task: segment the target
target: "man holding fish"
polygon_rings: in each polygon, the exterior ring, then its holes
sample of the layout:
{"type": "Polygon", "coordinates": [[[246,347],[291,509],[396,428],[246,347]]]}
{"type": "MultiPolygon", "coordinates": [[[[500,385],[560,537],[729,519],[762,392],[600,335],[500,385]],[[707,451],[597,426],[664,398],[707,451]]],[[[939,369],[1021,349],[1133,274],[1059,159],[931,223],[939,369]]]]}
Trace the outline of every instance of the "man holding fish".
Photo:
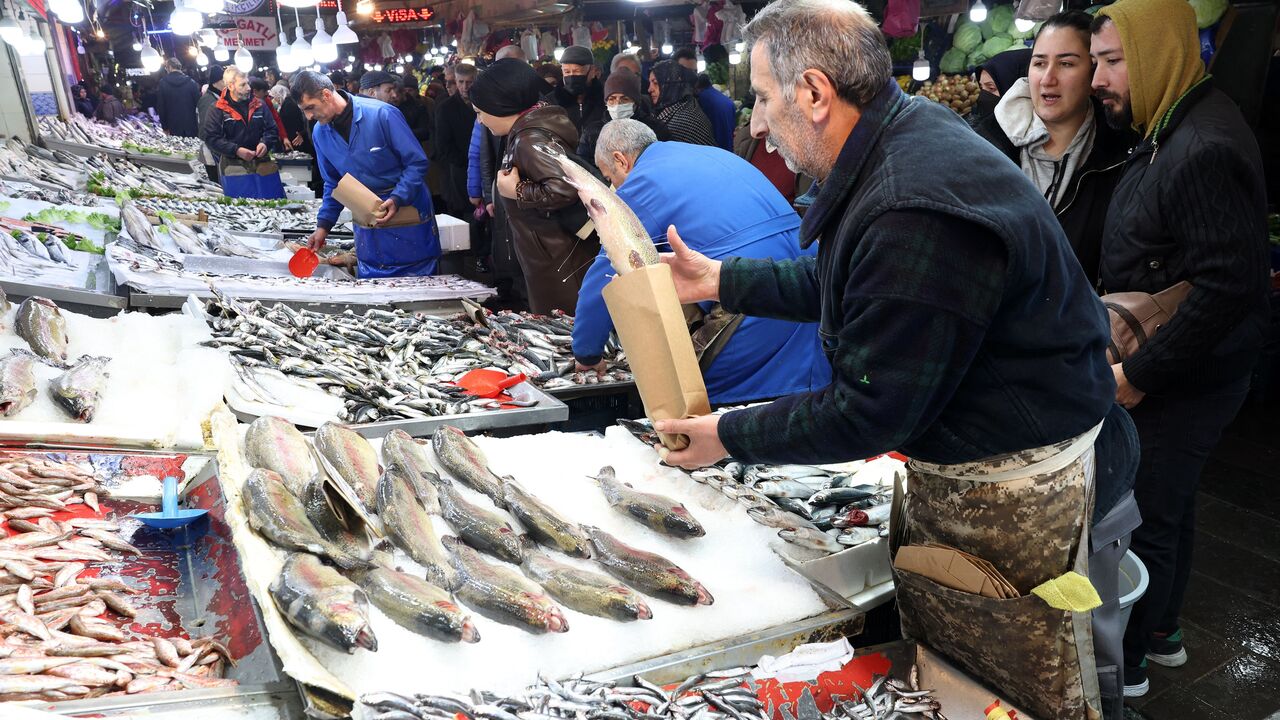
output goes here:
{"type": "MultiPolygon", "coordinates": [[[[818,254],[784,261],[741,258],[712,259],[687,247],[674,226],[666,230],[673,253],[666,255],[681,303],[719,301],[727,311],[798,322],[815,322],[833,372],[831,385],[746,409],[688,419],[656,419],[656,431],[689,439],[687,448],[661,452],[668,463],[694,469],[729,456],[747,463],[836,463],[898,450],[912,457],[905,506],[894,543],[946,545],[988,561],[1005,576],[1036,581],[1015,586],[1021,595],[1071,572],[1088,576],[1104,601],[1113,604],[1119,556],[1137,519],[1131,490],[1136,461],[1133,422],[1114,402],[1115,384],[1104,353],[1109,333],[1107,317],[1045,200],[1019,171],[978,139],[952,111],[907,97],[891,77],[891,60],[879,27],[860,5],[839,0],[779,0],[764,8],[747,27],[753,91],[752,135],[777,147],[791,169],[817,178],[821,191],[800,225],[800,246],[818,245],[818,254]]],[[[1115,643],[1115,632],[1091,631],[1087,615],[1075,608],[1027,635],[1023,647],[1006,647],[1000,657],[1027,660],[1015,668],[1000,667],[1012,698],[1035,697],[1040,688],[1058,688],[1064,717],[1099,709],[1099,685],[1113,694],[1118,670],[1095,664],[1094,642],[1115,643]]],[[[1002,613],[1043,610],[944,589],[922,574],[895,571],[904,632],[944,653],[973,673],[996,676],[982,664],[1002,613]],[[939,632],[935,620],[957,630],[939,632]]],[[[659,260],[644,226],[610,194],[583,182],[577,185],[616,271],[624,273],[659,260]]]]}

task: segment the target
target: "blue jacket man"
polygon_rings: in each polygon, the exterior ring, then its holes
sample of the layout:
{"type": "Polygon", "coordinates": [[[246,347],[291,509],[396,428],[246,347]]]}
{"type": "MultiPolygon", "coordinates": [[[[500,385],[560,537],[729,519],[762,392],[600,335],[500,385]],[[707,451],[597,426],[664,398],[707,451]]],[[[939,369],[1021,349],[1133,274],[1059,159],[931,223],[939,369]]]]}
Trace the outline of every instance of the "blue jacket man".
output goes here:
{"type": "MultiPolygon", "coordinates": [[[[633,209],[651,237],[664,237],[667,226],[675,224],[694,247],[710,257],[745,256],[756,258],[793,259],[815,252],[798,247],[800,219],[764,175],[740,158],[718,148],[673,142],[657,142],[651,130],[634,120],[615,120],[605,126],[597,146],[596,163],[617,188],[617,195],[633,209]],[[710,200],[708,192],[731,185],[735,190],[710,200]]],[[[830,383],[830,366],[822,353],[816,325],[747,316],[703,375],[711,402],[718,404],[740,403],[818,389],[830,383]]],[[[573,335],[573,350],[580,366],[596,365],[613,326],[601,293],[614,272],[603,249],[587,273],[578,297],[573,335]]]]}
{"type": "Polygon", "coordinates": [[[733,100],[715,88],[705,74],[701,74],[695,87],[699,105],[710,121],[717,146],[733,152],[733,140],[736,127],[737,110],[733,100]]]}
{"type": "Polygon", "coordinates": [[[412,226],[355,228],[356,253],[360,278],[434,275],[441,252],[432,203],[425,182],[429,161],[398,108],[369,98],[350,95],[335,88],[327,77],[308,71],[297,74],[290,91],[303,113],[316,122],[312,136],[318,166],[325,187],[316,230],[309,243],[314,250],[322,247],[329,230],[335,225],[343,207],[331,194],[344,175],[349,174],[381,197],[388,219],[401,207],[413,206],[423,221],[412,226]]]}

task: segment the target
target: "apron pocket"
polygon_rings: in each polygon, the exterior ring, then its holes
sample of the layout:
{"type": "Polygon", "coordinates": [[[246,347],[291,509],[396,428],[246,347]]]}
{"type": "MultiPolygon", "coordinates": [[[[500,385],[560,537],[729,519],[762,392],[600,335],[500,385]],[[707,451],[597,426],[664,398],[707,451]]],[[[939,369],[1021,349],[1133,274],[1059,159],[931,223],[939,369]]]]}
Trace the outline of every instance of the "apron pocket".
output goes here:
{"type": "Polygon", "coordinates": [[[920,575],[894,569],[903,635],[938,651],[980,681],[1002,693],[1003,697],[1039,718],[1083,718],[1087,715],[1079,660],[1071,613],[1051,608],[1040,598],[1030,595],[1014,599],[987,598],[948,588],[920,575]]]}

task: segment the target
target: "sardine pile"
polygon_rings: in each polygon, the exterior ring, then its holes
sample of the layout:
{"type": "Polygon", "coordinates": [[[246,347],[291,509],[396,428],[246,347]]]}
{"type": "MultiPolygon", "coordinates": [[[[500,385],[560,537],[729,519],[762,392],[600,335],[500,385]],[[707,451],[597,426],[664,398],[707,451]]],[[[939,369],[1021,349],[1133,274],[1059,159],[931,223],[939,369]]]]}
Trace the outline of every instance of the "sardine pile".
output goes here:
{"type": "Polygon", "coordinates": [[[69,123],[55,117],[40,117],[38,121],[40,133],[57,139],[78,144],[190,159],[196,157],[200,152],[202,143],[199,139],[168,135],[156,124],[139,116],[124,116],[112,125],[86,118],[74,112],[69,123]]]}
{"type": "Polygon", "coordinates": [[[97,195],[115,196],[125,191],[133,196],[148,195],[219,198],[223,196],[221,187],[211,182],[204,174],[174,172],[141,165],[127,158],[99,155],[91,158],[73,158],[81,162],[79,168],[89,173],[88,189],[97,195]]]}
{"type": "Polygon", "coordinates": [[[233,205],[208,199],[156,197],[136,199],[137,205],[150,216],[165,213],[192,218],[200,217],[202,212],[210,224],[226,231],[262,233],[279,233],[284,229],[293,228],[314,227],[315,212],[307,212],[305,205],[293,204],[283,206],[246,204],[242,205],[233,205]]]}
{"type": "Polygon", "coordinates": [[[99,513],[99,487],[94,474],[74,463],[32,456],[0,458],[0,519],[8,529],[0,541],[0,641],[0,702],[26,700],[56,701],[189,688],[223,687],[237,684],[221,677],[226,663],[235,664],[225,647],[211,638],[191,640],[128,633],[123,629],[139,613],[126,595],[138,592],[117,578],[102,575],[90,567],[95,563],[119,562],[118,552],[138,556],[141,552],[118,535],[118,523],[97,517],[55,518],[57,512],[82,503],[99,513]]]}
{"type": "Polygon", "coordinates": [[[57,205],[71,205],[83,207],[95,207],[98,201],[97,197],[89,193],[67,189],[51,189],[25,183],[5,181],[0,180],[0,197],[7,198],[19,198],[42,201],[57,205]]]}
{"type": "MultiPolygon", "coordinates": [[[[743,506],[750,517],[758,523],[778,529],[778,536],[789,543],[820,552],[834,553],[887,535],[893,488],[861,483],[857,473],[834,473],[819,467],[800,465],[748,465],[729,459],[715,466],[689,472],[693,480],[714,488],[743,506]]],[[[619,424],[650,446],[659,442],[648,420],[620,420],[619,424]]]]}
{"type": "MultiPolygon", "coordinates": [[[[311,442],[281,418],[262,417],[250,425],[245,436],[245,459],[253,469],[245,481],[244,508],[254,532],[290,554],[270,590],[280,612],[298,631],[348,653],[378,648],[366,607],[370,602],[398,625],[441,642],[479,642],[482,633],[458,603],[487,619],[538,634],[570,631],[563,607],[622,622],[650,619],[654,614],[640,593],[687,605],[710,605],[715,601],[704,586],[667,558],[628,545],[602,530],[573,523],[508,476],[495,475],[482,451],[461,431],[448,425],[436,431],[429,446],[395,430],[385,438],[380,459],[368,441],[349,428],[330,423],[319,428],[311,442]],[[379,533],[425,570],[425,576],[403,573],[386,550],[374,548],[373,535],[379,533]],[[595,560],[602,572],[588,570],[558,558],[557,553],[595,560]],[[472,501],[454,483],[469,487],[488,499],[472,501]],[[440,535],[435,521],[442,520],[455,535],[440,535]],[[514,525],[497,510],[506,509],[520,524],[514,525]],[[452,479],[434,472],[437,463],[452,479]]],[[[633,493],[615,507],[661,533],[696,538],[702,530],[679,504],[665,497],[633,493]]]]}

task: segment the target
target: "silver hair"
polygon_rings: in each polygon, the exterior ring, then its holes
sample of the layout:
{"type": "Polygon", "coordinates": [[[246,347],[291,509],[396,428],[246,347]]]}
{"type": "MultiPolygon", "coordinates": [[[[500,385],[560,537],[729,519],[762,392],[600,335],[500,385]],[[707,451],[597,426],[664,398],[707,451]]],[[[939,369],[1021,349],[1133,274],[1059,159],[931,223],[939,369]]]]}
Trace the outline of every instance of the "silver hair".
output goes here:
{"type": "Polygon", "coordinates": [[[886,42],[879,28],[861,4],[847,0],[777,0],[763,8],[744,29],[744,40],[748,49],[762,42],[773,75],[786,102],[794,102],[796,84],[807,69],[814,69],[826,74],[840,97],[858,106],[866,104],[883,88],[893,70],[886,42]]]}
{"type": "Polygon", "coordinates": [[[634,62],[638,67],[642,67],[639,57],[634,53],[620,52],[622,53],[615,54],[610,64],[610,73],[617,72],[621,63],[627,61],[634,62]]]}
{"type": "Polygon", "coordinates": [[[628,157],[638,156],[649,146],[658,141],[653,129],[643,123],[632,119],[619,119],[606,122],[598,138],[594,158],[598,168],[606,162],[612,165],[611,157],[614,152],[619,152],[628,157]]]}
{"type": "Polygon", "coordinates": [[[246,76],[246,74],[234,65],[229,65],[224,68],[222,79],[224,83],[229,86],[234,82],[236,78],[246,76]]]}

